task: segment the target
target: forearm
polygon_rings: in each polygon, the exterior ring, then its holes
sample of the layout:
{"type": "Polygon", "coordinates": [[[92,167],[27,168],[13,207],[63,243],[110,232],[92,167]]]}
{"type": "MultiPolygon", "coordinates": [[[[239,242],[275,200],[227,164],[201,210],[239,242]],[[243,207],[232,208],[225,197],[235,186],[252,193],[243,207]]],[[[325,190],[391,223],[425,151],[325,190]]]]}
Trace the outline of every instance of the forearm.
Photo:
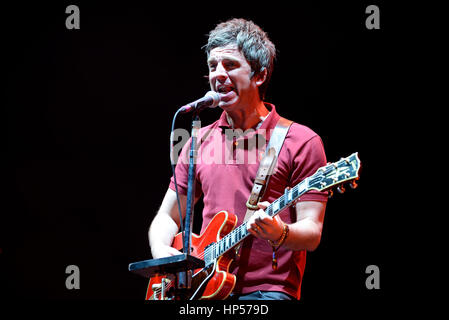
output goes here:
{"type": "MultiPolygon", "coordinates": [[[[304,201],[296,205],[297,221],[288,225],[289,229],[288,235],[284,238],[283,234],[285,222],[283,222],[279,216],[272,217],[267,215],[263,210],[259,210],[254,213],[248,221],[247,226],[249,232],[259,238],[277,243],[280,241],[282,246],[291,250],[305,250],[312,251],[316,249],[320,242],[321,234],[325,211],[326,203],[313,201],[304,201]]],[[[260,208],[264,209],[270,204],[267,202],[263,202],[258,204],[260,208]]]]}
{"type": "Polygon", "coordinates": [[[290,250],[296,250],[294,251],[303,250],[314,251],[318,246],[320,242],[321,236],[321,232],[322,228],[317,223],[309,219],[305,219],[288,225],[289,229],[289,233],[282,246],[290,250]]]}
{"type": "Polygon", "coordinates": [[[326,203],[322,202],[308,201],[300,202],[296,205],[297,221],[289,225],[289,234],[285,241],[284,246],[291,250],[303,250],[314,251],[318,246],[320,242],[325,213],[326,203]]]}
{"type": "Polygon", "coordinates": [[[149,229],[149,243],[151,248],[158,245],[164,245],[171,246],[174,237],[177,233],[179,228],[175,221],[169,216],[164,214],[158,214],[153,220],[149,229]]]}
{"type": "MultiPolygon", "coordinates": [[[[168,189],[156,216],[152,222],[148,232],[149,242],[153,258],[160,258],[172,255],[180,254],[180,252],[171,247],[173,240],[179,229],[180,221],[180,217],[178,211],[176,193],[170,189],[168,189]]],[[[184,213],[185,203],[185,196],[180,195],[181,209],[184,213]]]]}
{"type": "Polygon", "coordinates": [[[168,215],[158,214],[154,219],[149,229],[149,242],[153,258],[160,258],[179,254],[181,253],[171,247],[174,238],[178,231],[178,226],[174,220],[168,215]]]}

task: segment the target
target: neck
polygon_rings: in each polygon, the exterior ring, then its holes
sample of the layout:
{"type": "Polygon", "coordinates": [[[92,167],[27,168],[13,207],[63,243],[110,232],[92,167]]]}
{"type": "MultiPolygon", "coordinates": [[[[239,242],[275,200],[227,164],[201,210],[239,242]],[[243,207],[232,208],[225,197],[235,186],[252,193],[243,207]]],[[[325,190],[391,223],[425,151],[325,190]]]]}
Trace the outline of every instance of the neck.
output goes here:
{"type": "Polygon", "coordinates": [[[269,112],[265,105],[260,99],[259,102],[249,108],[244,108],[237,110],[227,111],[227,115],[232,119],[234,129],[238,129],[246,130],[252,128],[253,128],[260,122],[262,118],[267,116],[269,112]]]}

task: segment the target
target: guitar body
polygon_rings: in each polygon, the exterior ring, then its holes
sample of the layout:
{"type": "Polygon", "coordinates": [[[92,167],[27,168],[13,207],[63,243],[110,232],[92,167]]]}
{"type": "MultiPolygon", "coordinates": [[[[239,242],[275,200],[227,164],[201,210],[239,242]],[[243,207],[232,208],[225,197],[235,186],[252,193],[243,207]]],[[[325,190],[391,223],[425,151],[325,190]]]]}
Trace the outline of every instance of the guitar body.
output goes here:
{"type": "MultiPolygon", "coordinates": [[[[221,210],[213,218],[203,233],[199,236],[192,234],[192,255],[206,261],[206,268],[195,270],[192,279],[191,290],[186,297],[190,299],[226,299],[232,291],[236,282],[236,277],[228,272],[233,258],[231,249],[250,235],[245,222],[234,230],[237,223],[237,217],[233,214],[221,210]]],[[[331,163],[318,169],[313,175],[306,178],[292,188],[286,189],[284,194],[273,202],[264,210],[269,216],[273,217],[296,202],[301,195],[311,190],[326,191],[338,185],[340,193],[344,192],[345,188],[340,188],[341,184],[352,181],[351,188],[356,188],[359,177],[360,161],[358,153],[354,153],[348,157],[342,158],[337,163],[331,163]]],[[[151,279],[147,290],[146,300],[160,300],[167,299],[167,294],[173,286],[173,280],[167,277],[156,276],[151,279]]],[[[182,250],[182,234],[178,233],[174,239],[172,246],[178,250],[182,250]]]]}
{"type": "MultiPolygon", "coordinates": [[[[232,291],[236,282],[236,276],[228,272],[233,259],[230,254],[224,254],[218,258],[212,270],[196,269],[192,278],[192,295],[195,294],[194,299],[211,300],[217,300],[226,299],[232,291]]],[[[237,217],[233,214],[224,211],[220,211],[215,215],[201,235],[192,234],[191,246],[192,250],[191,255],[200,258],[203,256],[205,248],[210,244],[219,240],[233,230],[237,223],[237,217]]],[[[150,279],[146,295],[146,300],[159,300],[165,298],[165,294],[161,294],[161,285],[164,285],[163,293],[169,290],[173,285],[171,280],[167,281],[165,276],[157,276],[150,279]]],[[[172,247],[182,252],[183,245],[182,240],[182,234],[178,233],[175,237],[173,242],[172,247]]]]}

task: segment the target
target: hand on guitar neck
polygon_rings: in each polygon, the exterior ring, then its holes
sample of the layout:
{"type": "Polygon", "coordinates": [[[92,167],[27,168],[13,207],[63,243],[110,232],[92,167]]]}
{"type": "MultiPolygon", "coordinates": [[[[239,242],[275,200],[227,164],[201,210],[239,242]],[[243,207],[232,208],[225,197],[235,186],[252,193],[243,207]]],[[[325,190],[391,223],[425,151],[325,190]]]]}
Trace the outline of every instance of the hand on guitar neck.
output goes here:
{"type": "MultiPolygon", "coordinates": [[[[356,188],[355,180],[359,180],[360,160],[356,152],[348,157],[320,168],[312,175],[306,178],[291,188],[287,188],[282,196],[270,203],[264,202],[259,204],[260,209],[247,221],[238,225],[236,215],[223,210],[217,213],[212,219],[201,235],[192,234],[192,250],[191,255],[204,260],[206,267],[194,271],[192,279],[192,288],[189,293],[189,299],[226,299],[232,292],[237,280],[236,276],[229,272],[234,257],[232,249],[239,245],[250,234],[262,239],[269,240],[273,248],[273,258],[272,263],[273,269],[277,270],[277,259],[274,252],[281,246],[288,250],[315,250],[320,241],[326,203],[317,201],[305,200],[298,202],[301,196],[312,190],[319,191],[326,191],[350,181],[356,188]],[[296,218],[288,226],[277,217],[279,213],[295,204],[296,218]]],[[[181,254],[178,250],[182,250],[182,234],[178,233],[179,223],[179,215],[177,209],[175,192],[169,189],[166,194],[160,209],[153,221],[149,233],[150,243],[154,258],[181,254]]],[[[147,292],[146,299],[156,300],[165,299],[173,286],[171,281],[159,276],[151,278],[147,292]]]]}
{"type": "Polygon", "coordinates": [[[256,237],[264,240],[268,240],[275,241],[281,237],[284,228],[284,224],[278,216],[270,217],[264,210],[271,204],[265,200],[264,202],[257,203],[260,209],[253,213],[253,214],[248,221],[247,225],[247,229],[250,233],[256,237]]]}

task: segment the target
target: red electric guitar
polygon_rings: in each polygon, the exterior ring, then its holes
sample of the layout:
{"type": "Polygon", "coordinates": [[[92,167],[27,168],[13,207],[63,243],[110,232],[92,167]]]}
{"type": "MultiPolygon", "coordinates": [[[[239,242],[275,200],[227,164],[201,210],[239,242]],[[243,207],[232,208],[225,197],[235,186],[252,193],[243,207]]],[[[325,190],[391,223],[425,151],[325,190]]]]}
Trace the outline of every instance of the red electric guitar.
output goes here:
{"type": "MultiPolygon", "coordinates": [[[[247,230],[246,222],[235,228],[237,224],[237,216],[226,211],[220,211],[214,217],[200,236],[192,234],[192,255],[204,260],[206,267],[193,271],[190,300],[196,299],[215,300],[226,299],[232,291],[236,282],[236,276],[228,272],[230,266],[233,260],[229,251],[251,234],[247,230]]],[[[286,189],[285,194],[271,203],[265,210],[268,215],[274,216],[298,201],[300,196],[311,190],[326,191],[338,185],[337,191],[344,193],[343,183],[351,181],[350,186],[354,189],[357,185],[355,181],[359,179],[360,161],[357,152],[348,157],[320,168],[311,176],[305,179],[297,185],[290,189],[286,189]]],[[[172,298],[173,279],[166,276],[157,276],[150,279],[145,300],[164,300],[172,298]]],[[[173,240],[172,248],[182,251],[182,234],[178,233],[173,240]]]]}

